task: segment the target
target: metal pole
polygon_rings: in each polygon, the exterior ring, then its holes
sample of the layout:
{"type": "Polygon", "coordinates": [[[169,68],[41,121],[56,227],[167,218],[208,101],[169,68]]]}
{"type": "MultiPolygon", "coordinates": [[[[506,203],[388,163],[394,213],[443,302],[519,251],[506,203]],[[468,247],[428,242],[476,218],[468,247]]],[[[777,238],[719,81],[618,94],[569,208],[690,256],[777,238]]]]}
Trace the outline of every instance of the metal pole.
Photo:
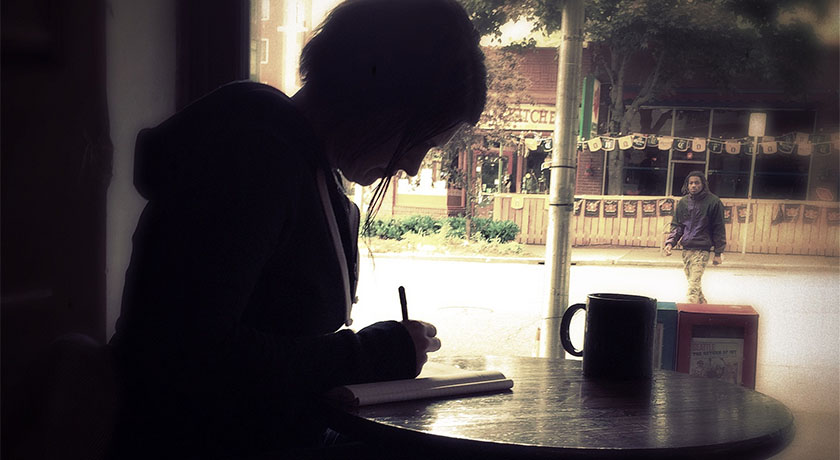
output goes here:
{"type": "Polygon", "coordinates": [[[497,182],[496,193],[502,193],[504,192],[502,188],[503,184],[503,174],[502,170],[503,160],[503,144],[500,140],[499,147],[499,154],[497,170],[497,182]]]}
{"type": "Polygon", "coordinates": [[[559,61],[553,148],[551,162],[548,225],[546,240],[546,262],[548,297],[541,328],[542,333],[539,348],[539,357],[564,357],[559,338],[559,327],[563,312],[568,305],[571,242],[570,233],[570,220],[572,215],[574,199],[577,144],[575,134],[576,122],[580,92],[580,78],[582,63],[584,8],[582,0],[566,0],[563,5],[561,31],[563,38],[558,50],[559,61]]]}
{"type": "MultiPolygon", "coordinates": [[[[708,141],[707,141],[705,156],[706,158],[704,174],[708,181],[709,175],[709,170],[710,160],[711,154],[708,141]]],[[[713,132],[714,114],[715,108],[711,108],[709,116],[709,126],[707,132],[707,139],[711,139],[713,132]]]]}
{"type": "Polygon", "coordinates": [[[473,168],[473,155],[474,153],[469,146],[465,148],[466,160],[465,185],[465,239],[467,244],[469,244],[471,237],[472,202],[472,178],[474,173],[473,168]]]}
{"type": "Polygon", "coordinates": [[[749,227],[752,209],[751,203],[754,180],[756,158],[758,154],[758,136],[754,136],[754,141],[753,154],[751,160],[750,173],[748,185],[747,207],[747,211],[742,234],[742,254],[746,254],[747,230],[749,227]]]}
{"type": "MultiPolygon", "coordinates": [[[[811,191],[811,177],[812,177],[814,161],[813,160],[814,156],[812,151],[812,155],[808,157],[809,166],[808,164],[808,170],[806,182],[806,193],[805,200],[812,200],[811,191]]],[[[817,122],[817,118],[818,112],[814,111],[814,122],[812,130],[812,134],[816,136],[818,126],[817,122]]]]}
{"type": "MultiPolygon", "coordinates": [[[[668,158],[666,176],[666,196],[675,196],[673,189],[674,172],[673,155],[674,148],[672,142],[672,147],[668,151],[668,158]]],[[[671,107],[671,118],[672,116],[670,131],[670,137],[673,137],[675,133],[676,115],[675,117],[676,109],[671,107]]]]}

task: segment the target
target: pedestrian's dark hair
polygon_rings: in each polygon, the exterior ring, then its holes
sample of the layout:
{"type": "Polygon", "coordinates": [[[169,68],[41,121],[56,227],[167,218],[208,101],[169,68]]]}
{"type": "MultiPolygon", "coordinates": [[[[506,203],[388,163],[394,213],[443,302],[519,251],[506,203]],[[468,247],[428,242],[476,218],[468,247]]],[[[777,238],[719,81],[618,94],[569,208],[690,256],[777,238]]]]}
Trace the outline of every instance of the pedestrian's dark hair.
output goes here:
{"type": "Polygon", "coordinates": [[[342,152],[342,155],[361,155],[369,148],[402,132],[399,145],[372,198],[368,218],[376,212],[401,154],[410,148],[463,123],[476,124],[484,108],[486,97],[486,71],[477,33],[464,9],[454,0],[346,0],[333,10],[303,49],[300,66],[301,77],[313,98],[320,99],[320,107],[331,107],[327,118],[337,132],[355,136],[359,145],[355,152],[342,152]],[[358,129],[361,120],[366,132],[349,132],[358,129]]]}
{"type": "Polygon", "coordinates": [[[698,177],[703,185],[703,191],[706,192],[708,191],[708,183],[704,173],[698,170],[696,170],[688,173],[685,178],[684,183],[681,189],[682,194],[685,195],[689,194],[688,187],[688,182],[691,177],[698,177]]]}

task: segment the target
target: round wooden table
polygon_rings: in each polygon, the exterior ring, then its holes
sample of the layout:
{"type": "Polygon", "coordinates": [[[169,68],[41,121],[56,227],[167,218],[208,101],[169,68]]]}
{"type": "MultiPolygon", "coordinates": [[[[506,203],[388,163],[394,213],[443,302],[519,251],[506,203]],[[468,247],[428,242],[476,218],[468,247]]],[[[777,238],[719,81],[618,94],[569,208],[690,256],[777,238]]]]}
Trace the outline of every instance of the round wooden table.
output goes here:
{"type": "Polygon", "coordinates": [[[479,370],[487,369],[498,370],[515,381],[512,391],[437,400],[422,400],[349,408],[327,408],[327,419],[334,429],[368,443],[379,444],[417,457],[503,459],[526,458],[696,458],[701,459],[766,458],[783,449],[794,437],[794,425],[792,413],[779,401],[758,392],[729,383],[668,371],[656,371],[652,380],[632,381],[603,381],[586,379],[581,374],[580,362],[572,360],[517,357],[468,357],[436,360],[466,369],[479,370]]]}

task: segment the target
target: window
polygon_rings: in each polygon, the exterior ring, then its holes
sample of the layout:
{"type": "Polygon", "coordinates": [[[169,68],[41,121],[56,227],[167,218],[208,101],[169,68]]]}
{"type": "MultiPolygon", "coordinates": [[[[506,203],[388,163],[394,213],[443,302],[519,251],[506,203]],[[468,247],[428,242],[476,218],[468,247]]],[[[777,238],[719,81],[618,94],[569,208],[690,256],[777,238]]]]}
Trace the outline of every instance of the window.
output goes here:
{"type": "Polygon", "coordinates": [[[811,156],[802,156],[794,154],[786,154],[776,153],[774,154],[759,154],[756,160],[754,183],[752,196],[756,198],[779,199],[795,199],[802,200],[806,199],[808,171],[811,156]]]}
{"type": "MultiPolygon", "coordinates": [[[[759,154],[756,159],[754,183],[752,196],[756,198],[781,199],[806,199],[808,183],[808,175],[811,156],[778,153],[772,154],[759,154]]],[[[770,136],[779,136],[795,133],[812,133],[814,128],[814,113],[809,111],[770,111],[767,115],[766,134],[770,136]]]]}
{"type": "MultiPolygon", "coordinates": [[[[659,150],[658,145],[649,145],[649,142],[645,142],[645,146],[641,148],[632,148],[624,151],[624,180],[622,193],[626,195],[646,195],[651,196],[664,195],[667,178],[669,150],[659,150]]],[[[642,108],[631,124],[630,132],[660,136],[670,135],[674,112],[670,109],[642,108]]]]}
{"type": "Polygon", "coordinates": [[[705,171],[708,147],[702,151],[695,151],[692,142],[693,138],[708,138],[710,110],[692,109],[675,110],[674,119],[674,142],[671,152],[671,178],[668,193],[674,196],[682,196],[682,188],[686,175],[693,171],[705,171]]]}
{"type": "Polygon", "coordinates": [[[262,38],[261,41],[262,46],[261,47],[260,60],[260,64],[269,64],[269,39],[265,38],[262,38]]]}
{"type": "Polygon", "coordinates": [[[261,0],[261,4],[260,15],[261,20],[266,21],[270,19],[270,5],[271,1],[269,0],[261,0]]]}
{"type": "Polygon", "coordinates": [[[508,164],[508,158],[491,155],[488,155],[480,160],[481,169],[480,176],[480,181],[481,193],[496,193],[505,191],[505,183],[511,181],[507,172],[508,164]]]}
{"type": "Polygon", "coordinates": [[[747,195],[747,189],[749,184],[750,156],[742,154],[734,155],[724,153],[714,153],[710,156],[708,176],[709,187],[712,192],[720,197],[733,198],[745,198],[747,195]]]}
{"type": "Polygon", "coordinates": [[[837,201],[840,196],[840,152],[836,149],[832,148],[827,152],[816,150],[811,157],[811,162],[810,189],[808,195],[808,199],[812,200],[827,201],[837,201]]]}
{"type": "Polygon", "coordinates": [[[301,51],[311,34],[312,24],[320,23],[331,9],[337,4],[340,0],[326,0],[315,2],[311,0],[251,0],[251,36],[261,44],[257,56],[256,72],[252,72],[252,79],[276,87],[291,97],[300,87],[301,82],[298,70],[301,51]]]}
{"type": "Polygon", "coordinates": [[[258,40],[250,40],[249,61],[249,69],[250,79],[253,80],[258,81],[259,78],[258,73],[257,57],[258,55],[258,40]]]}
{"type": "MultiPolygon", "coordinates": [[[[675,110],[674,132],[674,136],[678,138],[691,140],[695,138],[699,138],[706,139],[709,134],[709,126],[710,110],[675,110]]],[[[705,164],[708,148],[704,151],[698,153],[691,148],[691,143],[689,142],[686,149],[677,146],[676,143],[672,152],[672,161],[691,161],[702,165],[699,169],[705,169],[705,164]]]]}
{"type": "MultiPolygon", "coordinates": [[[[710,190],[720,197],[733,198],[746,198],[748,194],[750,166],[751,158],[743,152],[736,154],[729,154],[722,150],[720,152],[710,153],[709,162],[708,178],[710,190]]],[[[711,139],[723,141],[742,138],[747,134],[749,125],[749,112],[745,111],[723,110],[715,110],[712,116],[712,122],[711,139]]]]}
{"type": "Polygon", "coordinates": [[[625,179],[623,193],[627,195],[664,195],[667,171],[668,157],[668,150],[661,150],[657,147],[647,147],[641,150],[631,149],[624,151],[625,159],[624,158],[625,179]]]}
{"type": "MultiPolygon", "coordinates": [[[[722,197],[744,198],[749,196],[749,177],[753,153],[757,151],[755,158],[755,173],[753,178],[752,197],[768,199],[806,199],[811,156],[805,156],[792,153],[782,153],[782,149],[775,153],[769,154],[751,144],[756,142],[748,137],[750,110],[716,110],[713,115],[712,138],[724,140],[735,140],[743,143],[739,154],[717,153],[711,154],[709,165],[709,182],[711,191],[722,197]]],[[[813,112],[801,110],[776,110],[767,112],[765,135],[760,141],[795,133],[809,133],[813,131],[814,117],[813,112]]]]}

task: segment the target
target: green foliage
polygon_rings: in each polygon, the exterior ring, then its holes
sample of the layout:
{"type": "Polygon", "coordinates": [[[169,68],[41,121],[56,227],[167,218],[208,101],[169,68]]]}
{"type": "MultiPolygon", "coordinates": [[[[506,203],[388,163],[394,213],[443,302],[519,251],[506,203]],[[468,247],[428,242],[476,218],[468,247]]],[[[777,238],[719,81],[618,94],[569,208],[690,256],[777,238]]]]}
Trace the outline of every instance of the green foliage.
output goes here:
{"type": "Polygon", "coordinates": [[[520,231],[520,229],[517,224],[511,221],[499,221],[489,220],[484,230],[482,230],[482,236],[489,241],[497,241],[503,243],[513,241],[520,231]]]}
{"type": "MultiPolygon", "coordinates": [[[[363,236],[385,239],[401,240],[409,233],[424,236],[437,234],[445,228],[445,237],[455,239],[465,239],[466,229],[466,217],[450,217],[443,219],[438,219],[428,216],[416,215],[400,219],[393,218],[386,220],[375,219],[363,236]]],[[[521,230],[516,223],[509,221],[497,221],[487,218],[472,218],[471,223],[471,229],[474,238],[489,242],[507,243],[514,240],[521,230]]]]}
{"type": "Polygon", "coordinates": [[[465,217],[448,217],[447,220],[448,229],[446,237],[450,238],[465,239],[466,231],[466,221],[465,217]]]}
{"type": "MultiPolygon", "coordinates": [[[[450,187],[467,191],[467,213],[471,214],[472,206],[479,194],[474,170],[475,166],[464,168],[459,168],[459,159],[464,154],[470,155],[484,142],[508,142],[515,113],[513,109],[522,104],[533,103],[532,99],[525,90],[528,86],[528,81],[521,71],[521,49],[511,47],[506,49],[485,49],[485,64],[487,68],[487,83],[488,87],[486,104],[479,123],[481,130],[470,126],[465,126],[456,133],[448,144],[439,149],[435,149],[424,160],[423,168],[432,168],[433,162],[440,165],[441,176],[450,187]]],[[[492,11],[487,10],[482,13],[492,16],[492,11]]]]}
{"type": "MultiPolygon", "coordinates": [[[[520,231],[520,229],[517,224],[511,221],[497,221],[487,218],[473,218],[471,221],[471,231],[474,237],[486,241],[495,241],[502,243],[513,241],[520,231]]],[[[463,217],[451,217],[446,220],[449,227],[448,237],[455,238],[464,239],[466,232],[466,219],[463,217]]]]}
{"type": "Polygon", "coordinates": [[[406,227],[401,222],[396,219],[383,220],[374,219],[362,234],[367,237],[375,237],[383,239],[388,239],[401,240],[406,232],[406,227]]]}
{"type": "MultiPolygon", "coordinates": [[[[637,109],[643,104],[652,102],[681,84],[688,83],[701,75],[724,90],[730,88],[739,77],[747,76],[751,84],[762,80],[777,84],[789,92],[800,93],[805,89],[819,46],[813,25],[784,18],[787,12],[808,12],[829,22],[829,0],[586,0],[584,32],[587,41],[591,43],[600,78],[611,85],[612,117],[609,132],[626,132],[637,109]],[[638,59],[651,59],[651,64],[643,67],[646,72],[631,81],[626,73],[629,63],[638,59]],[[633,99],[625,99],[622,87],[626,85],[638,86],[639,90],[633,99]]],[[[536,29],[551,32],[559,30],[564,2],[548,0],[461,0],[482,35],[498,36],[500,24],[523,18],[533,22],[536,29]]]]}
{"type": "Polygon", "coordinates": [[[424,215],[416,215],[405,218],[402,222],[402,224],[406,230],[419,235],[429,235],[440,231],[442,223],[430,216],[424,215]]]}
{"type": "MultiPolygon", "coordinates": [[[[788,97],[803,96],[809,85],[811,76],[820,72],[815,66],[820,47],[813,25],[796,19],[807,13],[825,23],[837,19],[826,13],[831,9],[829,0],[586,0],[583,32],[593,56],[596,76],[608,86],[610,101],[608,133],[627,133],[634,119],[644,105],[654,105],[678,87],[706,80],[724,92],[746,83],[751,90],[763,84],[783,90],[788,97]],[[632,97],[624,93],[626,87],[636,88],[632,97]],[[641,61],[647,64],[631,67],[631,63],[641,61]]],[[[498,37],[500,24],[523,18],[532,21],[537,29],[549,33],[560,29],[564,2],[553,0],[461,0],[482,35],[498,37]]],[[[624,153],[618,148],[609,154],[609,194],[620,194],[624,153]]]]}

